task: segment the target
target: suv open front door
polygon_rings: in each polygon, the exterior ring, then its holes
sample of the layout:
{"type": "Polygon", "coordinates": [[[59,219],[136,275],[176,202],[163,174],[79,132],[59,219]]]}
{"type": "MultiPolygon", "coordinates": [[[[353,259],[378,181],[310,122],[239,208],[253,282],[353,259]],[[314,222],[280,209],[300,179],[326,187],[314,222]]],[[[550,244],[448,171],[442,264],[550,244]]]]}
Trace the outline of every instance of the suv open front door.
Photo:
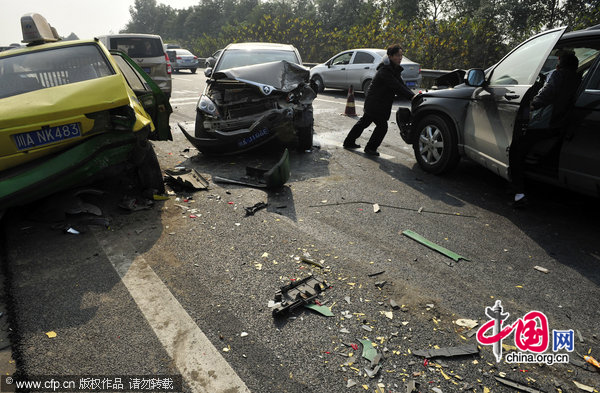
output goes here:
{"type": "Polygon", "coordinates": [[[522,100],[534,84],[549,54],[565,31],[567,27],[562,27],[539,34],[518,46],[487,72],[485,84],[476,89],[468,106],[465,121],[464,136],[465,154],[504,178],[508,178],[508,153],[521,104],[529,104],[522,100]]]}
{"type": "Polygon", "coordinates": [[[138,99],[146,111],[151,117],[155,127],[156,131],[149,136],[149,139],[160,140],[172,140],[172,136],[169,123],[169,117],[172,112],[172,108],[166,95],[146,73],[128,56],[124,52],[117,50],[109,50],[126,79],[129,85],[136,94],[138,99]]]}

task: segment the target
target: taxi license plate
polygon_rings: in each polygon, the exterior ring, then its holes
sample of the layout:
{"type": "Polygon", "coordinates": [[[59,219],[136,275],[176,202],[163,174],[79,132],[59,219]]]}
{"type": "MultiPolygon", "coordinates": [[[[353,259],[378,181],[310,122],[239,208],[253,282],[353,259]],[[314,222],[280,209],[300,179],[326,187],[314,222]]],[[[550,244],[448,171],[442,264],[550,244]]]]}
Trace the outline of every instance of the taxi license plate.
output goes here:
{"type": "Polygon", "coordinates": [[[63,125],[51,127],[44,127],[40,130],[32,131],[13,135],[14,140],[17,148],[20,151],[61,141],[81,136],[81,132],[80,123],[71,123],[63,125]]]}

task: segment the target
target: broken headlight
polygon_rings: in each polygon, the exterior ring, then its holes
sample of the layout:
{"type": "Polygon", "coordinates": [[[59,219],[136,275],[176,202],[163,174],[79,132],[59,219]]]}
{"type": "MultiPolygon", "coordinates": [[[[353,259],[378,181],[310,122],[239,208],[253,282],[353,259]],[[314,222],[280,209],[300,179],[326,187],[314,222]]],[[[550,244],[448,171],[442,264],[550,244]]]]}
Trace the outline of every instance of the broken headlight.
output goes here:
{"type": "Polygon", "coordinates": [[[205,95],[202,95],[199,102],[198,107],[199,110],[205,113],[214,117],[220,117],[220,115],[217,107],[212,100],[205,95]]]}

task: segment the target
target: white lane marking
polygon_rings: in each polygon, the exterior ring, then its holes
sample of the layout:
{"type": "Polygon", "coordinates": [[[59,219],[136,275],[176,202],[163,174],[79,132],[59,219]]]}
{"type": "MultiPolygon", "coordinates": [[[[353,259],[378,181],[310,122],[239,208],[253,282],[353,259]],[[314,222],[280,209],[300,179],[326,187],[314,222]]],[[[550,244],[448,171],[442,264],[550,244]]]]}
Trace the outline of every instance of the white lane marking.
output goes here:
{"type": "Polygon", "coordinates": [[[229,392],[242,393],[251,393],[248,388],[180,304],[147,263],[143,257],[136,254],[131,244],[127,239],[116,232],[93,230],[96,238],[134,300],[185,380],[195,393],[225,393],[229,392]]]}
{"type": "MultiPolygon", "coordinates": [[[[336,101],[328,100],[317,98],[313,101],[319,101],[323,102],[339,104],[346,105],[347,102],[345,101],[336,101]]],[[[355,102],[355,107],[363,107],[363,105],[355,102]]]]}

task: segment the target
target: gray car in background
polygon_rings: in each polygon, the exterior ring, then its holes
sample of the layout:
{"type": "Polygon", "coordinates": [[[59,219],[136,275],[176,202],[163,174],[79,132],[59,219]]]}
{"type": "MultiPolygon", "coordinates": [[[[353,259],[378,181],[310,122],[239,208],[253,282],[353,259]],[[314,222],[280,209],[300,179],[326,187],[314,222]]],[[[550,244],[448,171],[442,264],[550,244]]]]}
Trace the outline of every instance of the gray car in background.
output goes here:
{"type": "MultiPolygon", "coordinates": [[[[320,93],[326,88],[349,89],[352,85],[354,90],[367,92],[372,80],[375,75],[377,67],[386,55],[386,50],[380,49],[362,48],[344,51],[337,54],[326,62],[318,65],[311,69],[311,79],[318,87],[320,93]]],[[[404,56],[400,65],[405,69],[402,73],[402,78],[409,88],[415,88],[420,86],[421,82],[420,64],[414,62],[404,56]]]]}
{"type": "Polygon", "coordinates": [[[174,72],[178,72],[182,69],[188,69],[191,73],[195,73],[199,65],[198,57],[192,54],[189,50],[183,49],[167,49],[167,54],[171,63],[172,68],[174,72]]]}

